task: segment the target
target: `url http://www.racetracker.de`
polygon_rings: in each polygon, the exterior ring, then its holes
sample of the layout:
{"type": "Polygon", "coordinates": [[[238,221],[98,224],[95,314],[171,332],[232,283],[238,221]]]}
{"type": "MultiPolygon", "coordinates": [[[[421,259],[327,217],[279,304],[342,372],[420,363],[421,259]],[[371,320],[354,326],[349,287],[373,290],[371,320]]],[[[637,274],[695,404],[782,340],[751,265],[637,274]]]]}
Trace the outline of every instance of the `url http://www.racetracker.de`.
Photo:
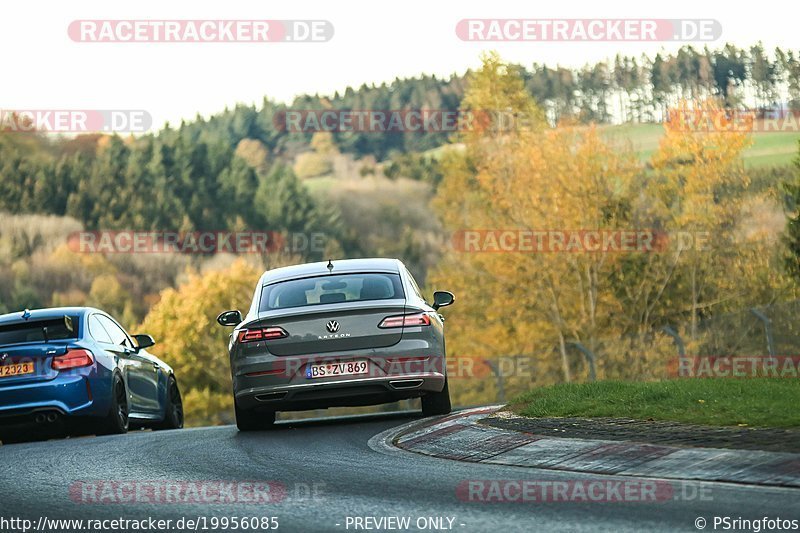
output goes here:
{"type": "Polygon", "coordinates": [[[42,516],[37,520],[15,517],[0,517],[0,531],[26,533],[35,531],[41,533],[57,533],[63,531],[80,531],[93,532],[116,531],[168,531],[172,532],[228,530],[233,531],[261,531],[278,530],[280,525],[278,517],[270,516],[207,516],[185,517],[174,519],[155,519],[151,517],[139,519],[122,518],[104,519],[61,519],[42,516]]]}

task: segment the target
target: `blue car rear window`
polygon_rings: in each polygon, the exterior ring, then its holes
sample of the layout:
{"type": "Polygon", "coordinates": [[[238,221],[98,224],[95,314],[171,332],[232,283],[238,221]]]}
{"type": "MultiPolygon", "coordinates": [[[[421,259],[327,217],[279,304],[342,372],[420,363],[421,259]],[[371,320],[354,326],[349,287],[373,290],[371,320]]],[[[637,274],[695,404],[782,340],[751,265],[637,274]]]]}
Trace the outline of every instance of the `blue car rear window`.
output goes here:
{"type": "Polygon", "coordinates": [[[34,320],[9,324],[0,325],[0,346],[33,342],[45,342],[59,340],[65,340],[77,338],[79,322],[77,316],[70,316],[72,329],[67,328],[67,322],[64,317],[40,320],[34,320]]]}
{"type": "Polygon", "coordinates": [[[259,311],[267,311],[287,308],[350,302],[405,298],[400,276],[396,274],[382,273],[353,273],[351,274],[331,275],[287,281],[266,285],[262,289],[259,311]]]}

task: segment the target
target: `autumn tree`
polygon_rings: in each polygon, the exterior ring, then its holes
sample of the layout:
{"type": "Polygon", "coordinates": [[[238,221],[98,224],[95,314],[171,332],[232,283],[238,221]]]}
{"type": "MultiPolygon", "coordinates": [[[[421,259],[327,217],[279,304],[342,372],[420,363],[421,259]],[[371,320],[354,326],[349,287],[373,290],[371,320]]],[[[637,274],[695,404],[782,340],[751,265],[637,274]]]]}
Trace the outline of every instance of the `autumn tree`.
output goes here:
{"type": "Polygon", "coordinates": [[[152,335],[158,344],[151,350],[173,367],[182,389],[188,424],[193,425],[232,422],[232,404],[230,370],[227,352],[230,330],[219,326],[216,322],[216,316],[224,310],[237,309],[244,311],[249,307],[255,284],[261,274],[260,270],[240,259],[227,269],[208,272],[204,274],[190,273],[182,284],[175,289],[169,288],[162,292],[160,300],[151,310],[138,330],[152,335]]]}
{"type": "MultiPolygon", "coordinates": [[[[477,128],[462,135],[465,151],[452,153],[443,163],[444,176],[435,203],[450,230],[560,230],[565,233],[591,228],[614,228],[624,224],[630,185],[638,168],[631,154],[618,154],[602,141],[595,129],[564,128],[549,130],[538,107],[525,91],[517,70],[491,54],[471,79],[463,104],[464,112],[491,109],[526,117],[525,127],[503,130],[477,128]]],[[[448,254],[432,278],[440,286],[447,284],[464,292],[456,312],[464,321],[457,325],[460,350],[507,353],[538,352],[554,371],[549,354],[555,350],[558,371],[569,382],[572,372],[568,352],[571,342],[585,343],[593,347],[598,336],[607,334],[619,305],[613,292],[604,286],[615,261],[614,254],[511,253],[503,254],[457,252],[448,254]]]]}
{"type": "MultiPolygon", "coordinates": [[[[584,355],[599,377],[655,378],[664,365],[664,355],[675,354],[663,327],[689,321],[688,335],[696,340],[698,320],[714,313],[773,300],[786,287],[785,280],[772,274],[775,256],[751,245],[739,229],[745,208],[734,191],[747,188],[748,180],[740,155],[749,142],[745,131],[697,131],[672,125],[646,168],[626,149],[610,144],[592,127],[566,126],[550,129],[541,119],[541,113],[525,92],[519,72],[491,54],[470,78],[463,106],[465,112],[493,108],[528,117],[527,127],[514,129],[474,128],[455,139],[463,149],[450,151],[442,163],[443,178],[434,203],[447,229],[457,236],[462,231],[555,230],[565,240],[585,229],[613,235],[631,231],[650,236],[643,246],[626,251],[609,246],[595,251],[540,248],[532,250],[449,250],[431,277],[432,287],[449,287],[459,294],[459,304],[452,309],[450,350],[485,357],[517,353],[535,353],[541,363],[540,382],[570,380],[585,374],[584,355]]],[[[685,105],[682,111],[689,115],[719,115],[723,110],[712,101],[696,106],[685,105]]]]}
{"type": "Polygon", "coordinates": [[[299,178],[305,178],[321,176],[332,172],[333,166],[333,158],[338,152],[331,133],[322,131],[314,133],[310,145],[312,150],[298,155],[294,167],[294,171],[299,178]]]}
{"type": "Polygon", "coordinates": [[[783,241],[786,249],[784,253],[784,262],[786,269],[796,280],[800,281],[800,143],[798,143],[798,155],[794,162],[795,174],[795,179],[783,184],[783,188],[791,203],[791,212],[788,216],[787,224],[783,241]]]}

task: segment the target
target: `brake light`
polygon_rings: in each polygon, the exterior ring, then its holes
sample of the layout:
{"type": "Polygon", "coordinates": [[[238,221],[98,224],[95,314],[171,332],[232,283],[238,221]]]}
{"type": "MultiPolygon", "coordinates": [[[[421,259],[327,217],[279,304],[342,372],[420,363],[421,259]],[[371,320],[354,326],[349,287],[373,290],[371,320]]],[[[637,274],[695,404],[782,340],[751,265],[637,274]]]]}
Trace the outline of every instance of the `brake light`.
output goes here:
{"type": "Polygon", "coordinates": [[[399,315],[387,317],[379,324],[378,328],[393,328],[402,327],[423,326],[427,326],[431,324],[431,318],[425,313],[416,313],[418,314],[399,315]]]}
{"type": "Polygon", "coordinates": [[[63,370],[88,366],[94,364],[94,357],[90,351],[83,349],[72,349],[65,354],[60,356],[54,357],[51,364],[51,367],[56,370],[63,370]]]}
{"type": "Polygon", "coordinates": [[[287,337],[288,333],[281,327],[266,327],[268,328],[245,329],[241,330],[238,335],[238,342],[242,343],[249,342],[253,342],[265,340],[272,340],[287,337]]]}

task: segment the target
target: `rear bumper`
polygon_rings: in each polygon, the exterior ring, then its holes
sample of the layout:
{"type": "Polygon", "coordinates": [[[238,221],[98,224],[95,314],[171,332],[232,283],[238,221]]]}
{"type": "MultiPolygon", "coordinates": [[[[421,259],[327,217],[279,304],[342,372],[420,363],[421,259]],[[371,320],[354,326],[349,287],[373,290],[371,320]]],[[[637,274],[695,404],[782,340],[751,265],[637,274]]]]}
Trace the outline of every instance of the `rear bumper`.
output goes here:
{"type": "Polygon", "coordinates": [[[21,420],[33,419],[38,412],[53,412],[61,415],[76,416],[102,416],[108,411],[108,405],[101,405],[93,398],[91,380],[84,376],[65,374],[44,382],[29,383],[17,385],[7,385],[0,387],[0,425],[7,425],[17,423],[21,420]]]}
{"type": "Polygon", "coordinates": [[[277,356],[264,352],[232,359],[234,397],[239,408],[284,411],[313,409],[340,406],[353,406],[372,405],[419,397],[431,392],[439,392],[444,388],[446,372],[443,347],[436,338],[415,338],[411,336],[390,347],[324,353],[320,355],[277,356]],[[368,373],[360,375],[332,376],[311,378],[308,373],[310,364],[359,361],[368,361],[368,373]]]}
{"type": "Polygon", "coordinates": [[[332,381],[253,387],[235,392],[236,404],[243,409],[258,409],[282,411],[302,410],[342,406],[355,406],[372,405],[419,397],[429,392],[440,392],[445,386],[445,375],[441,373],[428,373],[424,374],[393,375],[389,377],[373,377],[359,378],[355,376],[351,378],[332,381]]]}

